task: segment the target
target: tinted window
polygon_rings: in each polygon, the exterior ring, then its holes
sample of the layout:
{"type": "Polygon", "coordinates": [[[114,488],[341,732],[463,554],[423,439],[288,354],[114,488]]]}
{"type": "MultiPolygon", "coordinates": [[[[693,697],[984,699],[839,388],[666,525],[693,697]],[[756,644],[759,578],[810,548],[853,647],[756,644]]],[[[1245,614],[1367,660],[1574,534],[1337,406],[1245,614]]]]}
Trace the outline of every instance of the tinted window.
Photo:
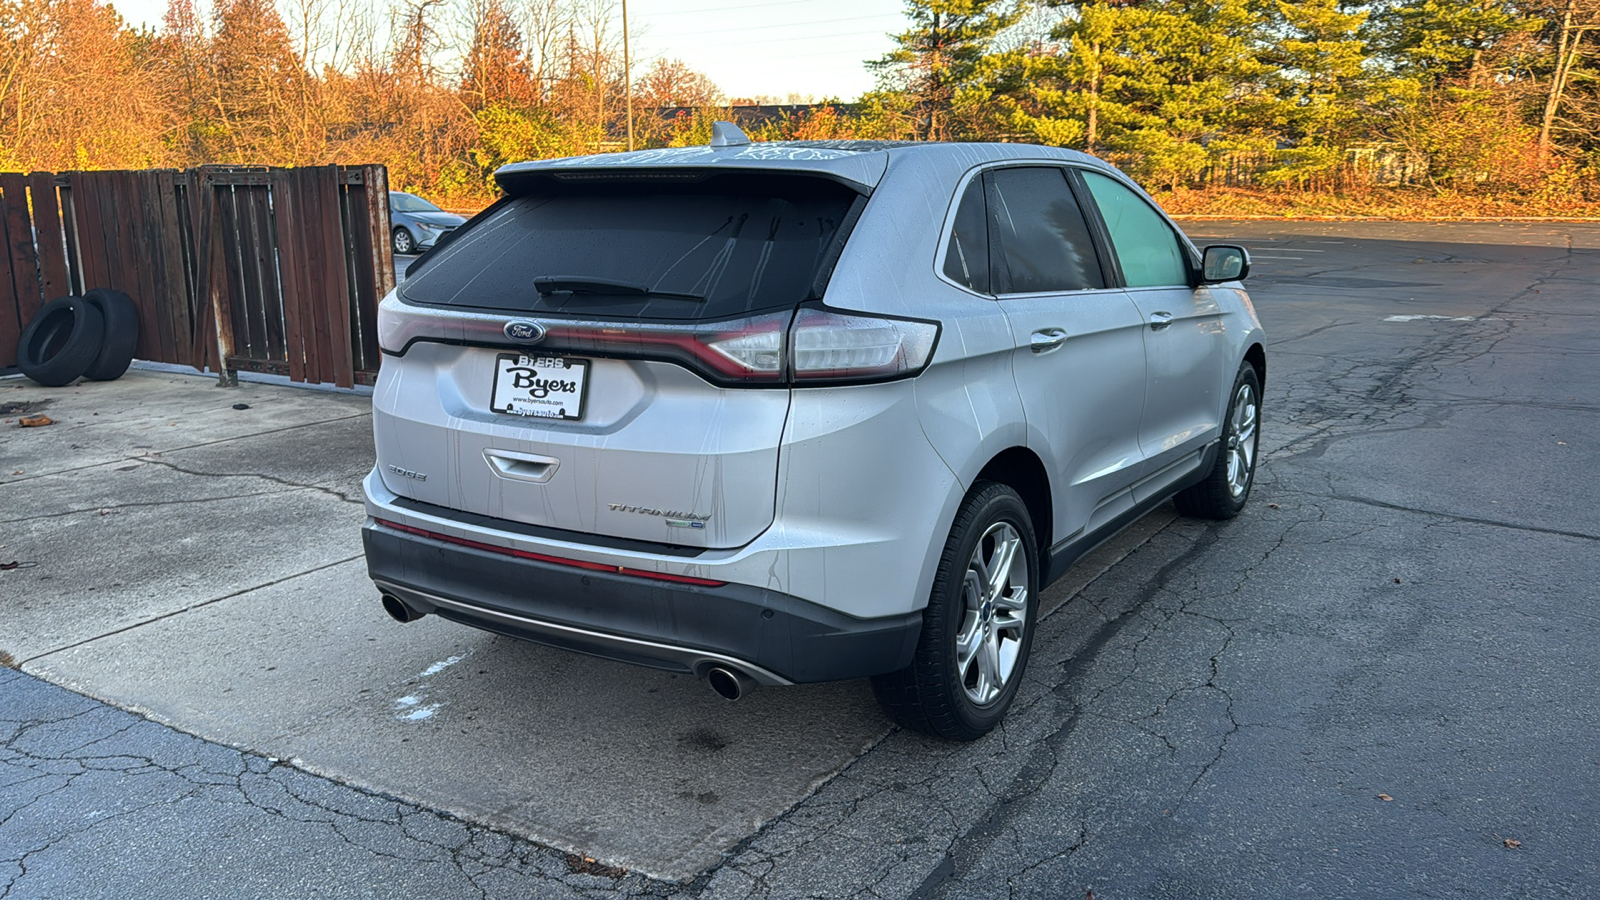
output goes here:
{"type": "Polygon", "coordinates": [[[944,262],[944,273],[947,277],[980,293],[988,293],[990,289],[989,258],[989,244],[981,178],[974,178],[964,192],[957,211],[944,262]]]}
{"type": "Polygon", "coordinates": [[[1186,257],[1171,227],[1142,197],[1113,179],[1097,173],[1085,171],[1083,175],[1106,224],[1128,287],[1189,285],[1189,272],[1186,257]]]}
{"type": "Polygon", "coordinates": [[[568,183],[546,179],[527,185],[525,195],[510,198],[439,251],[401,286],[401,295],[413,302],[527,312],[560,312],[589,316],[687,320],[728,317],[754,311],[795,305],[810,295],[819,267],[857,194],[841,184],[812,176],[728,175],[678,182],[601,179],[568,183]],[[633,290],[554,290],[541,295],[534,285],[538,278],[631,285],[633,290]]]}
{"type": "Polygon", "coordinates": [[[1052,167],[1003,168],[987,174],[990,236],[997,249],[993,280],[997,292],[1006,293],[1082,290],[1106,286],[1083,214],[1070,188],[1063,170],[1052,167]]]}

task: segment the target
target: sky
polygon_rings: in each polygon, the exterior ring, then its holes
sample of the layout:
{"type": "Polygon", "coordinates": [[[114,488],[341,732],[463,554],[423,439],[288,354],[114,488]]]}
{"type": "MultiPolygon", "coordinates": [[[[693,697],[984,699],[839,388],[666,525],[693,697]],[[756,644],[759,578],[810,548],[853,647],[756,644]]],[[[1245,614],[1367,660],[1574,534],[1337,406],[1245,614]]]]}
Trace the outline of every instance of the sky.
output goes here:
{"type": "MultiPolygon", "coordinates": [[[[729,97],[808,95],[818,99],[832,96],[851,101],[874,85],[874,77],[862,63],[892,50],[890,35],[906,29],[903,0],[627,0],[628,14],[636,45],[632,49],[635,73],[640,75],[654,58],[676,58],[710,77],[729,97]]],[[[167,0],[111,0],[111,5],[131,24],[159,27],[167,0]]]]}

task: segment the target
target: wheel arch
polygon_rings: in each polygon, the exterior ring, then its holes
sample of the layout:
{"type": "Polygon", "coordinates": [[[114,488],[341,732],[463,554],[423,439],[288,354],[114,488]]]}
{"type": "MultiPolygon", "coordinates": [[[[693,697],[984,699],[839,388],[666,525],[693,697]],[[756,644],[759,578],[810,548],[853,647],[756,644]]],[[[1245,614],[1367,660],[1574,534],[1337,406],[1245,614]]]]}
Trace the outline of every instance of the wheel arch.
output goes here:
{"type": "Polygon", "coordinates": [[[995,455],[979,471],[973,482],[973,486],[980,482],[987,481],[1005,484],[1017,492],[1027,508],[1034,528],[1041,577],[1047,560],[1052,541],[1053,529],[1052,524],[1053,510],[1049,475],[1042,461],[1033,450],[1022,446],[1012,446],[995,455]]]}
{"type": "Polygon", "coordinates": [[[1252,366],[1256,372],[1259,386],[1264,389],[1266,382],[1266,361],[1264,349],[1261,343],[1257,342],[1252,344],[1246,351],[1244,355],[1244,361],[1252,366]]]}

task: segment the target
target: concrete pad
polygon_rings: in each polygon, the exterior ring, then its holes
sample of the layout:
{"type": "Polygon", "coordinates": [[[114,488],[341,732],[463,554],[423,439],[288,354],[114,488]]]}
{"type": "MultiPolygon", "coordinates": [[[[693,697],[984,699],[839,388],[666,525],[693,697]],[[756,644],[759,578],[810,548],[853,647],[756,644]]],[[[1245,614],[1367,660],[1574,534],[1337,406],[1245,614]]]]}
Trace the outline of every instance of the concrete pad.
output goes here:
{"type": "Polygon", "coordinates": [[[219,390],[210,378],[131,371],[117,381],[46,389],[21,378],[0,379],[0,405],[32,404],[56,423],[27,429],[0,422],[0,556],[26,567],[0,573],[0,648],[18,661],[359,555],[359,477],[371,467],[370,416],[366,397],[248,384],[236,390],[219,390]]]}
{"type": "Polygon", "coordinates": [[[354,561],[240,595],[36,660],[24,670],[208,738],[295,761],[303,768],[419,802],[660,877],[686,878],[717,861],[723,851],[798,800],[889,731],[864,682],[758,691],[737,704],[720,699],[696,679],[597,660],[500,637],[431,617],[403,627],[382,613],[362,562],[354,561]]]}
{"type": "MultiPolygon", "coordinates": [[[[52,476],[0,487],[5,497],[3,556],[32,566],[0,573],[0,648],[20,661],[227,596],[359,555],[363,511],[357,503],[315,488],[286,487],[259,479],[229,479],[237,493],[219,492],[216,480],[179,476],[157,464],[144,464],[130,472],[115,472],[111,465],[75,472],[80,479],[101,476],[116,488],[94,504],[94,496],[80,496],[87,506],[62,512],[49,494],[60,485],[52,476]],[[25,512],[36,507],[47,511],[30,518],[25,512]]],[[[73,496],[81,487],[61,489],[73,496]]]]}
{"type": "Polygon", "coordinates": [[[370,399],[361,395],[307,390],[286,391],[278,386],[244,383],[235,388],[218,388],[214,378],[132,370],[112,382],[83,382],[66,387],[44,388],[21,376],[0,377],[0,408],[19,403],[35,404],[56,423],[43,428],[15,428],[14,416],[0,416],[0,486],[27,477],[126,459],[149,453],[212,444],[244,436],[282,432],[319,423],[370,415],[370,399]],[[239,402],[250,406],[246,411],[231,408],[239,402]]]}

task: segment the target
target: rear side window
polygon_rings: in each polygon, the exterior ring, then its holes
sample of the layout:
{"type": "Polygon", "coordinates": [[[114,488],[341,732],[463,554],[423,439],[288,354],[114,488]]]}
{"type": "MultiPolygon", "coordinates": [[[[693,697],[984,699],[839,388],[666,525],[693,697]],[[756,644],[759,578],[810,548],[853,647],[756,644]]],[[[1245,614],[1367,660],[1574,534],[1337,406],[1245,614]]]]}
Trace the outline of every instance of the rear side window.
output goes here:
{"type": "Polygon", "coordinates": [[[960,201],[946,252],[943,270],[946,277],[979,293],[990,293],[989,255],[990,251],[981,178],[974,178],[968,185],[960,201]]]}
{"type": "Polygon", "coordinates": [[[529,313],[546,312],[602,317],[678,320],[716,319],[796,305],[808,297],[858,194],[842,184],[815,176],[723,175],[679,181],[600,179],[568,183],[545,178],[532,183],[443,248],[400,287],[400,294],[410,302],[529,313]]]}
{"type": "Polygon", "coordinates": [[[1189,285],[1189,270],[1185,255],[1172,229],[1161,215],[1133,191],[1113,179],[1091,171],[1083,171],[1083,176],[1104,220],[1128,287],[1185,286],[1189,285]]]}
{"type": "Polygon", "coordinates": [[[992,244],[992,282],[996,293],[1058,292],[1106,287],[1085,218],[1069,186],[1064,170],[1053,167],[1022,167],[993,170],[984,176],[989,197],[989,234],[992,244]]]}

